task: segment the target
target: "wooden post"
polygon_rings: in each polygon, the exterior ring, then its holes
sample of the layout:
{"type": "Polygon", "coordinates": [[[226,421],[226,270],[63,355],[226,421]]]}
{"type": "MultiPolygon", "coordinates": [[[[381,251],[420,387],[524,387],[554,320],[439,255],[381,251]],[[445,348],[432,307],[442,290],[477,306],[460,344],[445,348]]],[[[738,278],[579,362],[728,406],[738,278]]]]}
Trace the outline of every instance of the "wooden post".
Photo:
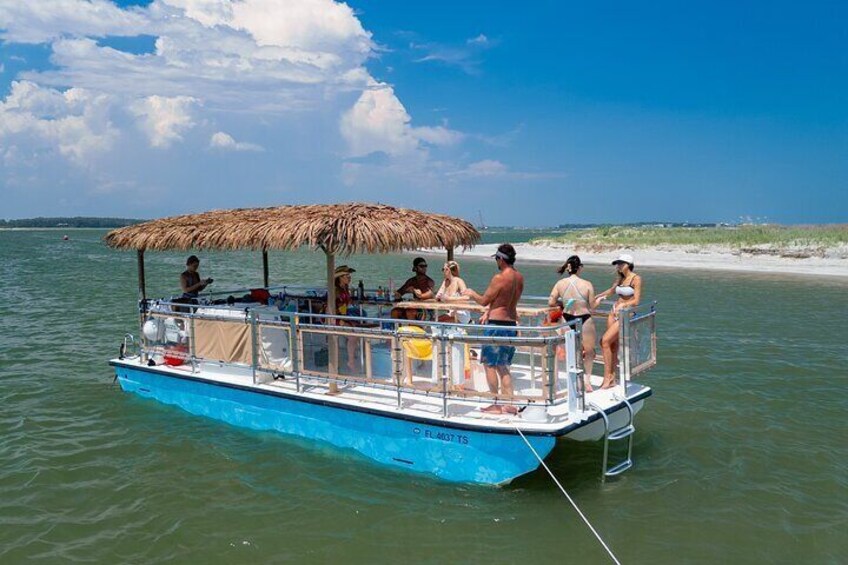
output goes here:
{"type": "Polygon", "coordinates": [[[144,269],[144,250],[139,249],[137,252],[138,276],[138,282],[139,300],[146,300],[145,270],[144,269]]]}
{"type": "MultiPolygon", "coordinates": [[[[336,297],[335,288],[335,261],[334,252],[325,248],[326,257],[327,279],[327,292],[326,314],[331,315],[336,315],[335,306],[336,297]]],[[[338,337],[333,335],[328,335],[328,373],[333,376],[338,374],[338,337]]],[[[329,383],[328,394],[338,394],[339,390],[336,383],[329,383]]],[[[335,323],[328,320],[328,323],[335,323]]]]}
{"type": "Polygon", "coordinates": [[[263,268],[263,278],[264,288],[268,289],[269,285],[269,273],[268,254],[267,249],[263,248],[262,252],[263,268]]]}
{"type": "Polygon", "coordinates": [[[449,246],[445,249],[447,249],[447,261],[450,261],[454,260],[454,248],[455,247],[449,246]]]}

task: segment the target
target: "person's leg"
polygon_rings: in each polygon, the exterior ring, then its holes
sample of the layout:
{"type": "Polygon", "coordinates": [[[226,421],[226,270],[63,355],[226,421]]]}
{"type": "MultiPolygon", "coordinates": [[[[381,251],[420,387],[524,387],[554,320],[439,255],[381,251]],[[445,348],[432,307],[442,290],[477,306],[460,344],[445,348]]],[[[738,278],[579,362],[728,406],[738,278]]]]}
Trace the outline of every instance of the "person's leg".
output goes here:
{"type": "Polygon", "coordinates": [[[617,347],[619,328],[619,322],[610,316],[610,321],[601,341],[604,363],[604,379],[601,388],[608,388],[614,384],[615,380],[615,373],[617,364],[616,353],[613,349],[617,347]]]}
{"type": "Polygon", "coordinates": [[[596,354],[595,347],[597,338],[595,325],[593,320],[589,318],[583,326],[582,342],[583,348],[584,376],[585,374],[584,382],[586,386],[586,391],[590,393],[593,389],[591,383],[592,370],[596,354]]]}
{"type": "MultiPolygon", "coordinates": [[[[508,365],[501,365],[496,368],[501,380],[501,395],[509,399],[513,396],[514,390],[511,378],[511,374],[508,365]]],[[[504,405],[502,408],[502,413],[509,414],[517,414],[517,408],[512,405],[504,405]]]]}

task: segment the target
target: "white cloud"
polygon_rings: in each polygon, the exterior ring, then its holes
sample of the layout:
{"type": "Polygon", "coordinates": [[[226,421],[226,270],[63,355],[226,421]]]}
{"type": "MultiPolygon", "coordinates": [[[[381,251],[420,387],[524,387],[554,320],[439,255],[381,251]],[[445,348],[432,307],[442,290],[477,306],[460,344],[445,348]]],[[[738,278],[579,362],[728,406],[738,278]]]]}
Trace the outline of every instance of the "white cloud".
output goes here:
{"type": "Polygon", "coordinates": [[[424,55],[413,61],[419,63],[434,62],[461,69],[468,74],[475,75],[480,73],[480,67],[482,63],[482,55],[484,51],[497,45],[498,41],[489,38],[482,33],[477,36],[466,40],[463,44],[453,45],[431,42],[411,42],[410,47],[415,50],[423,51],[424,55]]]}
{"type": "Polygon", "coordinates": [[[192,108],[198,101],[194,98],[186,96],[166,97],[153,95],[138,101],[133,104],[130,109],[138,119],[138,125],[147,136],[152,147],[167,148],[174,142],[183,140],[181,134],[195,125],[191,115],[192,108]]]}
{"type": "Polygon", "coordinates": [[[483,160],[471,164],[459,173],[467,176],[480,177],[503,176],[508,172],[508,167],[500,161],[494,160],[483,160]]]}
{"type": "Polygon", "coordinates": [[[463,168],[446,173],[448,176],[464,178],[482,178],[516,180],[546,179],[563,178],[568,175],[561,172],[533,172],[513,171],[505,164],[498,160],[487,159],[474,162],[463,168]]]}
{"type": "Polygon", "coordinates": [[[110,119],[111,101],[107,95],[95,93],[82,89],[74,88],[62,92],[54,89],[44,88],[27,81],[12,82],[10,93],[0,105],[0,139],[3,145],[13,146],[17,143],[25,144],[34,151],[43,152],[56,149],[60,155],[79,164],[83,163],[94,154],[108,151],[120,135],[110,119]]]}
{"type": "MultiPolygon", "coordinates": [[[[349,5],[331,0],[155,0],[143,7],[122,8],[107,0],[0,0],[0,40],[8,43],[45,43],[51,51],[49,68],[20,71],[10,92],[0,103],[0,186],[55,186],[55,178],[75,188],[81,207],[87,202],[82,197],[96,191],[100,196],[132,191],[140,198],[154,190],[163,194],[186,178],[218,181],[236,167],[221,169],[217,152],[232,151],[234,160],[253,150],[253,160],[265,160],[255,176],[268,179],[262,202],[277,202],[281,186],[315,185],[319,176],[330,189],[359,177],[367,184],[371,173],[383,171],[412,182],[439,186],[446,173],[458,167],[435,159],[470,136],[449,128],[447,123],[424,125],[413,119],[391,86],[372,77],[364,64],[380,50],[349,5]],[[100,37],[143,35],[155,37],[153,52],[133,53],[98,44],[100,37]],[[232,137],[250,140],[262,139],[262,146],[232,137]],[[344,158],[363,159],[358,165],[344,158]]],[[[477,37],[462,49],[479,49],[477,37]]],[[[244,205],[248,202],[224,202],[217,205],[244,205]]]]}
{"type": "Polygon", "coordinates": [[[239,151],[263,151],[264,149],[259,145],[246,142],[237,142],[233,137],[226,133],[220,131],[213,134],[210,139],[210,147],[217,149],[239,151]]]}
{"type": "Polygon", "coordinates": [[[442,126],[432,127],[412,127],[411,117],[395,94],[392,87],[383,83],[373,83],[371,88],[363,92],[353,107],[342,116],[340,124],[341,132],[349,146],[349,156],[356,157],[376,152],[382,152],[394,156],[409,155],[424,150],[422,143],[433,145],[452,145],[464,138],[461,133],[442,126]]]}
{"type": "Polygon", "coordinates": [[[0,38],[8,42],[21,43],[42,43],[57,39],[68,33],[75,35],[100,37],[108,35],[136,35],[143,28],[147,20],[140,9],[121,9],[108,0],[39,0],[35,1],[3,0],[0,5],[0,38]]]}

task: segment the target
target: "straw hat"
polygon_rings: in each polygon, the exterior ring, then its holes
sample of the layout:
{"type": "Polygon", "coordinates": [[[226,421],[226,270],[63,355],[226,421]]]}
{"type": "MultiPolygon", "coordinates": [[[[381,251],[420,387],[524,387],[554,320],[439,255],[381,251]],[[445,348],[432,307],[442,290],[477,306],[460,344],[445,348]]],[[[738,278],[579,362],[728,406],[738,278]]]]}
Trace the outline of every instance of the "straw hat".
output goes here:
{"type": "Polygon", "coordinates": [[[334,278],[338,278],[344,275],[350,274],[357,271],[352,268],[346,265],[342,265],[335,268],[334,274],[334,278]]]}

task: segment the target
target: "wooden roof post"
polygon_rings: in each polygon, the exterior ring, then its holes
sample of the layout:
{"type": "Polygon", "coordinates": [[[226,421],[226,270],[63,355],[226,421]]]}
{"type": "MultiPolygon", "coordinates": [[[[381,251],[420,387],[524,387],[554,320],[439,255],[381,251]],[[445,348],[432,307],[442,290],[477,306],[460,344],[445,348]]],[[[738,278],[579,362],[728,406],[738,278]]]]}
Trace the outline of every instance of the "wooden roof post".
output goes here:
{"type": "Polygon", "coordinates": [[[141,301],[146,300],[146,286],[145,281],[144,258],[144,250],[140,249],[137,252],[138,278],[138,284],[139,300],[141,301]]]}
{"type": "Polygon", "coordinates": [[[269,285],[269,274],[268,253],[267,248],[262,248],[263,272],[263,280],[264,288],[268,289],[269,285]]]}
{"type": "MultiPolygon", "coordinates": [[[[327,293],[326,314],[331,315],[336,315],[335,306],[336,299],[335,286],[335,255],[333,251],[329,249],[325,249],[326,257],[327,281],[327,293]]],[[[338,375],[338,337],[334,335],[330,335],[328,341],[328,372],[330,376],[334,376],[338,375]]],[[[337,384],[333,382],[328,385],[328,394],[338,394],[339,390],[337,384]]],[[[335,320],[327,320],[328,325],[331,324],[335,325],[335,320]]]]}
{"type": "Polygon", "coordinates": [[[447,246],[447,261],[451,261],[454,260],[454,247],[452,246],[447,246]]]}

